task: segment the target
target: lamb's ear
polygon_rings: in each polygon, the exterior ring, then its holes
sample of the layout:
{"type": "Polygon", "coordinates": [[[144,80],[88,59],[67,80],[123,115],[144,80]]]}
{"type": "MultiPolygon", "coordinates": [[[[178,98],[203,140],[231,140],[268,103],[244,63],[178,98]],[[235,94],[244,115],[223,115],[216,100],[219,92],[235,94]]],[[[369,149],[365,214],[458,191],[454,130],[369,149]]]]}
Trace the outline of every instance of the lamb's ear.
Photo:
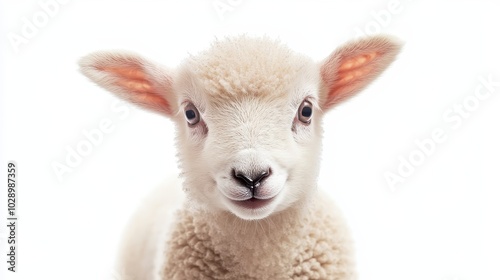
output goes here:
{"type": "Polygon", "coordinates": [[[97,84],[102,87],[124,99],[145,108],[170,117],[174,111],[175,97],[172,91],[172,79],[168,71],[159,67],[139,56],[131,53],[113,52],[96,52],[83,57],[79,62],[81,72],[97,84]]]}
{"type": "Polygon", "coordinates": [[[368,38],[359,40],[348,43],[340,47],[324,60],[320,68],[322,80],[324,88],[322,95],[321,106],[323,110],[327,110],[357,93],[365,87],[386,69],[395,58],[402,45],[396,39],[384,36],[375,36],[368,38]]]}

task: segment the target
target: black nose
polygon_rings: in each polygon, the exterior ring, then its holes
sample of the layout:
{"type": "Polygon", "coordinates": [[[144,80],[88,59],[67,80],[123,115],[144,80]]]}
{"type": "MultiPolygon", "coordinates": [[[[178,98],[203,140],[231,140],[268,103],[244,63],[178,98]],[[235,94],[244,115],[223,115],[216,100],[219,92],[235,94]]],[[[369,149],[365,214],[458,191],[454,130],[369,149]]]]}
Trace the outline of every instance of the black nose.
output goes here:
{"type": "Polygon", "coordinates": [[[269,169],[257,172],[252,172],[251,174],[247,174],[241,171],[233,170],[233,177],[243,185],[253,191],[255,187],[256,188],[260,186],[262,181],[271,174],[271,173],[270,169],[269,169]]]}

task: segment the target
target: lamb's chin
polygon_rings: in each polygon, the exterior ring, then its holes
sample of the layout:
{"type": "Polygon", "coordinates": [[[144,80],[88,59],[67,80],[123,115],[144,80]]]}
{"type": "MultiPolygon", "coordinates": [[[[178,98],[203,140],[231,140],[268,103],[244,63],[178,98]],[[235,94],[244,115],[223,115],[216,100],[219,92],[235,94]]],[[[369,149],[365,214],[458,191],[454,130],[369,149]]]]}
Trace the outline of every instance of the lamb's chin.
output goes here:
{"type": "Polygon", "coordinates": [[[256,220],[263,219],[269,216],[274,213],[276,208],[279,203],[280,198],[279,194],[269,199],[261,199],[253,198],[245,200],[239,201],[228,199],[226,198],[225,204],[229,211],[238,217],[245,220],[256,220]]]}

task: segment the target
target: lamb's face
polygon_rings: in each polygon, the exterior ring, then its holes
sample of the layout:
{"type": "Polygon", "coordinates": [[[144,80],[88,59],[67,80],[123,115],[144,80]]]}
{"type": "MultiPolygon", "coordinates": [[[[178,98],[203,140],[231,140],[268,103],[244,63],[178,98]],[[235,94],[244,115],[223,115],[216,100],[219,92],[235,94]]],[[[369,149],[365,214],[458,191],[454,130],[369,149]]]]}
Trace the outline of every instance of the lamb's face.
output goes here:
{"type": "Polygon", "coordinates": [[[316,100],[315,93],[310,92],[299,101],[291,99],[269,101],[249,98],[227,102],[223,104],[208,104],[196,106],[194,102],[186,100],[184,106],[185,122],[179,124],[179,140],[181,163],[186,183],[185,187],[191,197],[199,203],[212,207],[229,210],[243,219],[259,219],[284,208],[311,193],[316,183],[318,154],[320,146],[321,130],[319,124],[320,116],[313,104],[316,100]],[[195,118],[194,125],[185,124],[195,118]],[[314,117],[309,117],[311,110],[314,117]]]}
{"type": "MultiPolygon", "coordinates": [[[[293,54],[279,45],[272,44],[268,41],[261,41],[258,46],[244,44],[232,52],[225,50],[225,57],[215,65],[208,59],[193,58],[181,71],[176,85],[180,113],[176,120],[179,128],[178,142],[180,149],[181,168],[184,172],[185,188],[195,202],[214,211],[221,210],[230,211],[242,219],[260,219],[306,198],[314,191],[318,169],[318,161],[321,142],[321,112],[319,108],[320,74],[319,67],[307,58],[293,54]],[[236,59],[256,51],[251,60],[236,59]],[[279,48],[273,52],[270,47],[279,48]],[[211,73],[202,70],[211,69],[211,73]]],[[[212,51],[207,57],[218,57],[212,51]]]]}
{"type": "Polygon", "coordinates": [[[321,125],[322,113],[358,92],[368,84],[390,64],[399,50],[399,45],[392,39],[380,36],[348,43],[334,52],[321,63],[317,64],[305,57],[294,53],[281,44],[264,38],[248,38],[243,36],[215,43],[210,50],[188,59],[175,71],[170,71],[154,64],[137,55],[111,52],[98,52],[83,58],[80,62],[82,72],[98,84],[125,99],[175,120],[178,127],[177,137],[181,169],[185,179],[184,187],[193,202],[208,211],[229,211],[243,219],[261,219],[307,199],[314,192],[318,170],[319,155],[321,144],[321,125]]]}

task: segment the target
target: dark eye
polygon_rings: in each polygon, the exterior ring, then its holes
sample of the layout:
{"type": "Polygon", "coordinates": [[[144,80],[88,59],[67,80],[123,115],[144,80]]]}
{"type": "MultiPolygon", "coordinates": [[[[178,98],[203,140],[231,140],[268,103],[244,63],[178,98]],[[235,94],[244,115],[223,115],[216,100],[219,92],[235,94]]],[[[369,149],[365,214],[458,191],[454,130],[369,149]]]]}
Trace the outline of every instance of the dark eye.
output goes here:
{"type": "Polygon", "coordinates": [[[192,126],[197,124],[200,120],[200,115],[198,111],[195,106],[191,103],[189,103],[185,108],[185,117],[188,124],[192,126]]]}
{"type": "Polygon", "coordinates": [[[298,110],[298,118],[301,122],[305,124],[309,124],[311,122],[313,110],[312,105],[311,103],[305,100],[304,100],[300,106],[298,110]]]}

